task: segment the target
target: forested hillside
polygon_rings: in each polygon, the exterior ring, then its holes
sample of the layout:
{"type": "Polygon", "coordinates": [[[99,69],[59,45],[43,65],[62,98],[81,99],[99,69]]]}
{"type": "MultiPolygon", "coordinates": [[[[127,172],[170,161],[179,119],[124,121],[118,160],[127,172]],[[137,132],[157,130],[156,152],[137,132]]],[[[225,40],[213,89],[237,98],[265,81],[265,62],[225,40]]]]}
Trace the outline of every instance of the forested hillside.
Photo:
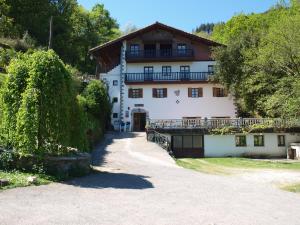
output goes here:
{"type": "Polygon", "coordinates": [[[49,39],[49,26],[51,15],[53,18],[53,40],[52,47],[64,62],[70,64],[83,72],[94,73],[95,67],[94,62],[90,60],[87,54],[89,48],[105,42],[120,35],[119,27],[115,19],[112,18],[109,13],[102,4],[97,4],[89,11],[78,4],[76,0],[0,0],[0,44],[17,47],[17,49],[26,50],[29,48],[47,48],[49,39]]]}
{"type": "Polygon", "coordinates": [[[300,0],[293,0],[288,4],[285,3],[276,5],[265,13],[248,15],[240,14],[233,17],[224,24],[219,24],[214,27],[211,38],[222,43],[227,45],[227,47],[220,47],[214,50],[214,56],[218,63],[217,70],[217,78],[229,89],[234,93],[238,101],[240,112],[240,116],[284,117],[300,117],[300,0]]]}

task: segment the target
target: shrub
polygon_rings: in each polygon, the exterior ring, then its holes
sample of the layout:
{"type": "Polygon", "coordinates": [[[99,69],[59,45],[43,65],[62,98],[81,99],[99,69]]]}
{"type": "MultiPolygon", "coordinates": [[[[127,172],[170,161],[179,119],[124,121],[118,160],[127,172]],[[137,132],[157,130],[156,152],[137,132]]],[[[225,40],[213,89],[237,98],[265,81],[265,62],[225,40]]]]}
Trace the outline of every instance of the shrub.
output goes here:
{"type": "Polygon", "coordinates": [[[73,79],[65,65],[53,51],[37,51],[32,54],[27,54],[12,61],[8,68],[9,78],[3,88],[1,95],[3,116],[2,119],[3,142],[5,146],[13,146],[20,154],[49,155],[61,155],[68,154],[68,146],[81,148],[81,150],[87,150],[87,142],[85,133],[87,125],[86,115],[83,108],[79,103],[76,97],[76,90],[73,79]]]}
{"type": "Polygon", "coordinates": [[[111,106],[107,91],[105,85],[100,81],[96,80],[92,80],[85,88],[79,98],[80,105],[86,110],[88,119],[88,135],[91,143],[95,142],[98,139],[103,136],[106,125],[110,122],[111,106]]]}

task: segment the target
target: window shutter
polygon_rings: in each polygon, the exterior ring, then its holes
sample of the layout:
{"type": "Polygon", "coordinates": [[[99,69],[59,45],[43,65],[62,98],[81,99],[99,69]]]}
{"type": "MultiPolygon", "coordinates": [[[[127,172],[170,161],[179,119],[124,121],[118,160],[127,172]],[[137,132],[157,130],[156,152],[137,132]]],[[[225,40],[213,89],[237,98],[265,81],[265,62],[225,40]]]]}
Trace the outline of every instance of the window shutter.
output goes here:
{"type": "Polygon", "coordinates": [[[143,89],[140,89],[140,97],[143,98],[143,89]]]}
{"type": "Polygon", "coordinates": [[[188,97],[192,97],[192,88],[188,88],[188,97]]]}
{"type": "Polygon", "coordinates": [[[203,97],[203,88],[198,88],[198,97],[203,97]]]}
{"type": "Polygon", "coordinates": [[[128,89],[128,98],[132,98],[133,93],[132,95],[132,89],[128,89]]]}
{"type": "Polygon", "coordinates": [[[167,88],[163,88],[163,94],[164,98],[167,98],[167,88]]]}
{"type": "Polygon", "coordinates": [[[152,90],[152,94],[153,98],[157,98],[157,93],[156,88],[153,88],[152,90]]]}
{"type": "Polygon", "coordinates": [[[217,88],[213,87],[213,97],[217,97],[217,88]]]}

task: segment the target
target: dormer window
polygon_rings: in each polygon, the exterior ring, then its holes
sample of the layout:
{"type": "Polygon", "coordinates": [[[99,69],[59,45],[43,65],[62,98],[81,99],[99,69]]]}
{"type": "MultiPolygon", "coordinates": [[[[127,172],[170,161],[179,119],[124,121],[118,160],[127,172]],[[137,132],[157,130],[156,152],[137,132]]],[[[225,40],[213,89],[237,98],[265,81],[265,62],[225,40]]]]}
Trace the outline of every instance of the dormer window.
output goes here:
{"type": "Polygon", "coordinates": [[[140,49],[139,44],[131,44],[130,47],[130,55],[138,56],[139,55],[139,51],[140,49]]]}
{"type": "Polygon", "coordinates": [[[186,55],[187,49],[187,48],[186,44],[180,43],[181,44],[177,44],[177,49],[178,55],[186,55]]]}

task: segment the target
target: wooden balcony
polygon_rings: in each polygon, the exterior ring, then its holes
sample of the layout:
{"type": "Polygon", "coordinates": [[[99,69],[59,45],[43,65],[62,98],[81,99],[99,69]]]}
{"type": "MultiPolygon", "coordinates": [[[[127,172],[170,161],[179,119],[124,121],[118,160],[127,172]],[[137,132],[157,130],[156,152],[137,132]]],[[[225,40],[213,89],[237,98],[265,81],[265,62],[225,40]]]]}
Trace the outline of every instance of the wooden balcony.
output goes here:
{"type": "Polygon", "coordinates": [[[187,82],[187,83],[192,82],[206,82],[213,76],[213,72],[155,72],[153,73],[126,73],[125,76],[125,82],[126,84],[143,83],[174,83],[178,82],[182,83],[187,82]]]}
{"type": "Polygon", "coordinates": [[[185,49],[181,50],[177,49],[161,49],[157,50],[142,50],[130,51],[126,51],[126,61],[129,62],[135,62],[164,61],[186,61],[193,60],[194,58],[194,53],[193,49],[185,49]]]}
{"type": "Polygon", "coordinates": [[[166,130],[183,129],[215,129],[227,127],[238,128],[236,129],[247,128],[259,129],[272,128],[278,128],[276,129],[285,128],[300,128],[300,119],[292,119],[270,118],[237,118],[229,119],[224,119],[167,119],[155,120],[151,119],[147,121],[147,129],[155,129],[153,130],[160,129],[166,130]]]}

